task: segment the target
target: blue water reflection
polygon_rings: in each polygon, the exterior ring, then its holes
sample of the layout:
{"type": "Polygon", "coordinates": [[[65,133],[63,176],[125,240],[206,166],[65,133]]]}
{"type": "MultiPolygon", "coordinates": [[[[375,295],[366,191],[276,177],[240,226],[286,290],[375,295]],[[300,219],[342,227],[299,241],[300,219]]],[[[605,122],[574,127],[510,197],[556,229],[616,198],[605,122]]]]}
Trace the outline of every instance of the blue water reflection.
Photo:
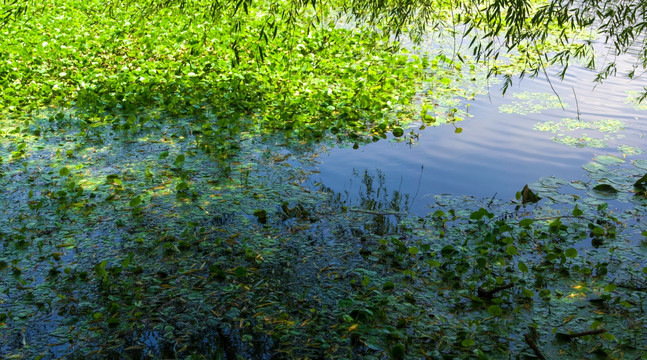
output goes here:
{"type": "MultiPolygon", "coordinates": [[[[353,172],[384,172],[386,189],[411,195],[410,210],[415,214],[424,215],[435,194],[471,195],[480,198],[512,199],[523,186],[545,176],[555,176],[569,180],[587,179],[586,171],[580,167],[598,155],[607,154],[623,157],[623,153],[617,149],[620,144],[647,150],[644,136],[647,132],[646,111],[635,109],[626,102],[629,90],[640,91],[647,83],[647,79],[630,80],[619,77],[610,78],[602,84],[593,83],[594,73],[581,67],[571,66],[563,82],[553,77],[550,83],[545,78],[521,79],[504,97],[497,88],[490,89],[490,95],[480,96],[471,102],[470,112],[473,116],[458,124],[464,131],[456,135],[452,126],[430,127],[420,132],[419,142],[412,145],[390,141],[381,141],[363,146],[356,150],[349,148],[331,148],[321,154],[319,172],[311,181],[322,183],[335,192],[348,194],[348,202],[353,203],[362,186],[361,182],[353,179],[353,172]],[[567,146],[550,140],[558,134],[537,131],[533,128],[538,122],[559,121],[563,118],[578,118],[582,121],[591,122],[608,119],[620,120],[625,124],[623,132],[606,136],[606,147],[599,148],[567,146]],[[565,109],[553,109],[526,115],[500,113],[499,106],[517,101],[512,94],[523,91],[553,93],[551,85],[565,104],[565,109]]],[[[581,130],[577,134],[585,133],[601,138],[606,135],[592,130],[581,130]]],[[[635,155],[628,155],[628,159],[647,159],[644,153],[635,155]]]]}

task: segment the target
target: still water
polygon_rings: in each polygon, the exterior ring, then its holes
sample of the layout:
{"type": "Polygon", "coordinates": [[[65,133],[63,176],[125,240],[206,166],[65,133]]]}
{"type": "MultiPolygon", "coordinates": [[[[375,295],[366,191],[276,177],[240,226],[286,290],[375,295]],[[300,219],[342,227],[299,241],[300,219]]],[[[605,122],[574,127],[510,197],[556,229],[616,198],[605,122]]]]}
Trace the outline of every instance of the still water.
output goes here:
{"type": "MultiPolygon", "coordinates": [[[[644,137],[647,133],[647,111],[638,109],[628,102],[630,91],[640,92],[647,83],[645,77],[634,80],[619,76],[611,77],[601,84],[594,83],[595,73],[579,66],[571,66],[562,82],[558,79],[556,70],[548,71],[550,82],[544,77],[518,79],[504,96],[497,85],[491,86],[486,94],[469,101],[471,117],[456,124],[464,130],[456,134],[454,126],[445,125],[418,130],[419,140],[411,145],[391,138],[362,146],[357,149],[336,147],[327,149],[320,154],[319,173],[311,179],[315,183],[321,183],[335,192],[343,194],[349,204],[357,206],[357,194],[362,192],[361,173],[384,176],[384,185],[388,192],[398,191],[410,195],[409,210],[418,215],[425,215],[436,194],[447,194],[506,200],[513,199],[517,191],[545,176],[555,176],[570,181],[577,180],[590,181],[582,165],[601,155],[611,155],[628,160],[626,166],[631,166],[631,160],[647,158],[646,153],[635,153],[647,150],[644,137]],[[619,120],[623,125],[620,132],[603,132],[593,129],[562,131],[555,133],[536,130],[536,125],[551,121],[560,122],[564,117],[584,122],[596,122],[602,120],[619,120]],[[500,107],[514,105],[519,109],[528,111],[539,99],[537,94],[557,94],[565,106],[522,115],[500,111],[500,107]],[[585,146],[585,141],[576,146],[554,142],[553,137],[562,135],[580,139],[583,135],[604,141],[602,147],[585,146]],[[530,99],[519,99],[518,95],[529,94],[530,99]]],[[[620,61],[621,68],[626,69],[630,66],[630,57],[620,61]]]]}

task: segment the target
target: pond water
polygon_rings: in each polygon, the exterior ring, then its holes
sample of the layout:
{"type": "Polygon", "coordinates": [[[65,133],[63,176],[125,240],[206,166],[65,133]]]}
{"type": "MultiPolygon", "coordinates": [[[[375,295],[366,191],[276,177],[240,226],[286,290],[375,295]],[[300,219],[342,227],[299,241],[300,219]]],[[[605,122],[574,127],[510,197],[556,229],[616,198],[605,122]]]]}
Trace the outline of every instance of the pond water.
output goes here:
{"type": "MultiPolygon", "coordinates": [[[[82,347],[98,353],[104,346],[116,357],[148,358],[148,354],[175,354],[180,340],[217,359],[224,352],[271,358],[274,344],[242,332],[243,319],[267,312],[266,322],[272,327],[293,315],[304,328],[320,307],[333,309],[322,313],[320,319],[341,319],[356,311],[349,297],[368,304],[381,288],[378,310],[387,302],[393,305],[387,323],[402,324],[400,311],[416,303],[392,287],[406,285],[420,299],[416,314],[447,299],[459,310],[437,307],[450,320],[446,328],[463,329],[459,316],[481,317],[478,311],[462,312],[463,298],[449,293],[447,284],[456,280],[444,275],[454,271],[446,246],[454,247],[455,235],[437,236],[433,222],[398,234],[382,215],[427,214],[439,194],[508,200],[524,187],[548,176],[590,184],[605,180],[591,174],[589,163],[604,164],[600,157],[632,171],[615,187],[632,190],[633,177],[647,173],[645,112],[626,102],[632,91],[641,91],[647,80],[629,81],[617,76],[596,87],[593,72],[573,65],[564,81],[543,78],[519,80],[504,97],[497,86],[469,101],[470,118],[455,124],[419,129],[420,123],[411,127],[418,135],[412,143],[392,138],[358,147],[326,147],[318,155],[319,163],[312,169],[311,152],[291,154],[286,148],[244,140],[239,151],[240,160],[224,175],[209,155],[192,151],[191,131],[170,125],[125,139],[110,132],[97,135],[94,142],[63,131],[32,139],[35,149],[19,168],[7,173],[4,218],[7,234],[33,237],[13,248],[0,244],[7,257],[0,265],[14,268],[13,276],[0,278],[7,290],[0,298],[0,315],[11,313],[10,331],[0,332],[0,355],[41,352],[46,359],[64,357],[82,347]],[[302,190],[300,181],[316,170],[306,183],[312,187],[325,187],[340,198],[302,190]],[[433,268],[429,259],[445,260],[449,270],[433,268]],[[339,209],[335,200],[365,215],[339,209]],[[260,312],[240,315],[258,303],[260,312]],[[77,181],[88,189],[85,193],[75,190],[77,181]],[[109,344],[94,344],[114,335],[109,344]],[[395,277],[379,277],[386,271],[395,277]],[[219,326],[239,323],[231,329],[219,326]]],[[[580,252],[580,259],[570,259],[565,270],[582,275],[573,266],[606,273],[607,256],[587,236],[567,245],[580,252]]],[[[611,280],[626,283],[634,274],[624,268],[644,268],[644,247],[636,251],[623,239],[605,244],[624,257],[611,280]]],[[[527,239],[519,237],[519,256],[514,246],[492,245],[492,251],[506,251],[512,261],[530,264],[547,252],[527,251],[527,239]]],[[[545,318],[547,302],[535,301],[533,312],[545,318]]],[[[482,286],[481,278],[467,279],[464,291],[482,286]]],[[[567,293],[569,284],[563,279],[549,289],[567,293]]],[[[331,327],[324,320],[303,335],[331,327]]],[[[544,324],[562,321],[559,311],[544,324]]],[[[626,297],[630,300],[643,305],[643,297],[626,297]]],[[[464,247],[485,246],[485,240],[464,247]]],[[[618,335],[620,324],[610,326],[618,335]]],[[[585,190],[563,185],[573,192],[585,190]]],[[[398,216],[405,226],[410,219],[398,216]]],[[[451,342],[463,344],[457,336],[451,342]]]]}
{"type": "MultiPolygon", "coordinates": [[[[579,66],[570,66],[563,82],[549,72],[550,82],[544,77],[518,79],[504,96],[497,85],[491,86],[487,95],[478,95],[470,101],[469,112],[472,116],[455,124],[464,130],[455,134],[455,127],[450,125],[429,127],[419,132],[419,140],[413,144],[395,141],[393,137],[354,149],[349,147],[335,147],[326,149],[320,156],[319,173],[311,179],[313,183],[321,183],[335,192],[340,193],[350,205],[355,204],[364,184],[357,175],[370,174],[383,177],[384,185],[388,192],[396,191],[410,196],[408,206],[410,211],[421,216],[427,213],[437,194],[448,194],[505,200],[513,199],[517,191],[545,176],[554,176],[571,181],[589,181],[587,172],[581,166],[599,155],[611,155],[623,159],[631,166],[631,160],[646,159],[643,136],[647,133],[646,111],[628,101],[631,91],[638,92],[647,84],[647,79],[630,80],[621,76],[611,77],[601,84],[594,83],[595,73],[579,66]],[[603,124],[610,120],[623,129],[581,129],[563,128],[556,133],[536,130],[538,124],[560,123],[565,117],[581,123],[603,124]],[[564,108],[534,109],[544,98],[556,95],[561,99],[564,108]],[[570,140],[579,144],[563,144],[570,140]]],[[[626,57],[619,62],[619,68],[624,71],[630,67],[630,58],[626,57]]]]}

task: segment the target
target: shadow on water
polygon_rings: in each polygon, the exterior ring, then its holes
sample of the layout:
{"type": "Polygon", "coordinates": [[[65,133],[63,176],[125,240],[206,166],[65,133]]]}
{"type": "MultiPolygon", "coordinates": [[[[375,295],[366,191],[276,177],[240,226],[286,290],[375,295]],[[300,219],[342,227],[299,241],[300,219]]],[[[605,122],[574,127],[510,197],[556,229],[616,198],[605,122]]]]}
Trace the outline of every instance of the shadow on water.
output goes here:
{"type": "MultiPolygon", "coordinates": [[[[402,193],[400,188],[392,188],[387,182],[386,174],[380,169],[373,170],[365,169],[360,170],[354,169],[352,175],[348,180],[349,186],[341,192],[336,192],[331,189],[321,185],[320,190],[331,194],[333,206],[339,210],[360,213],[370,217],[371,221],[364,223],[361,231],[381,235],[398,232],[397,224],[407,215],[415,199],[417,194],[402,193]]],[[[420,169],[420,176],[422,176],[423,168],[420,169]]]]}

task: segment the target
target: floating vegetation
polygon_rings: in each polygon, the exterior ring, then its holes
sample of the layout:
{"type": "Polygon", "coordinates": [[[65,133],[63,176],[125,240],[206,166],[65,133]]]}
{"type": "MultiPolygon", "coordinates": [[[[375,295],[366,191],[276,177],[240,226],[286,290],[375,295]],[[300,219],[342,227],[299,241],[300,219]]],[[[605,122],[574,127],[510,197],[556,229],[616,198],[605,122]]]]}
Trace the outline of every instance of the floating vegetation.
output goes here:
{"type": "Polygon", "coordinates": [[[626,145],[619,145],[617,149],[625,156],[638,155],[643,153],[642,149],[637,147],[626,145]]]}
{"type": "Polygon", "coordinates": [[[357,203],[348,201],[349,196],[301,186],[317,156],[305,145],[293,151],[281,137],[259,141],[241,134],[236,155],[223,167],[201,150],[188,120],[130,134],[107,127],[98,128],[92,140],[74,136],[70,129],[50,130],[36,137],[23,122],[6,120],[0,178],[5,217],[0,218],[0,352],[1,356],[90,358],[105,354],[135,358],[186,358],[196,354],[220,357],[264,358],[280,352],[294,357],[383,358],[399,350],[414,358],[423,352],[432,358],[471,356],[475,352],[495,359],[529,351],[525,336],[530,325],[545,356],[579,360],[582,345],[595,346],[607,355],[621,350],[632,356],[647,351],[641,338],[647,304],[644,248],[634,246],[645,229],[637,221],[647,210],[643,205],[618,213],[608,210],[605,200],[641,202],[642,196],[635,186],[647,172],[647,161],[600,155],[583,167],[590,173],[588,181],[571,182],[557,177],[544,177],[524,188],[517,202],[440,196],[426,217],[409,216],[407,195],[386,189],[384,174],[364,171],[355,174],[361,184],[357,203]],[[554,324],[563,324],[570,335],[593,329],[600,334],[573,338],[567,343],[555,342],[554,324]],[[508,345],[499,347],[502,336],[508,345]]]}
{"type": "Polygon", "coordinates": [[[589,122],[570,118],[563,118],[560,122],[550,121],[537,123],[534,127],[535,130],[546,132],[558,133],[562,132],[589,129],[607,133],[616,133],[624,130],[624,124],[621,120],[609,119],[589,122]]]}
{"type": "Polygon", "coordinates": [[[607,119],[596,121],[585,121],[569,118],[564,118],[560,121],[548,121],[535,124],[534,129],[545,132],[559,133],[558,135],[552,138],[553,141],[570,146],[584,148],[582,147],[603,148],[608,147],[608,142],[616,139],[622,137],[622,135],[611,136],[606,134],[602,138],[598,137],[593,137],[586,134],[572,135],[567,135],[563,132],[578,132],[585,129],[596,130],[602,133],[617,133],[624,130],[624,122],[613,119],[607,119]]]}
{"type": "Polygon", "coordinates": [[[566,135],[553,137],[552,140],[555,142],[570,146],[582,148],[585,147],[599,148],[603,148],[607,147],[607,141],[605,140],[593,138],[585,134],[578,137],[568,136],[566,135]]]}
{"type": "Polygon", "coordinates": [[[469,63],[457,62],[442,54],[433,57],[428,66],[429,73],[424,85],[424,91],[416,100],[421,102],[420,118],[425,126],[436,126],[461,121],[470,116],[469,109],[469,101],[473,100],[475,96],[487,93],[488,85],[493,80],[488,80],[486,71],[482,66],[474,62],[469,63]]]}
{"type": "Polygon", "coordinates": [[[563,104],[559,97],[553,94],[542,92],[530,92],[524,91],[524,92],[513,93],[513,97],[518,100],[508,104],[504,104],[499,107],[499,111],[503,113],[526,115],[533,113],[540,113],[543,111],[550,109],[559,109],[568,106],[563,104]]]}
{"type": "Polygon", "coordinates": [[[634,109],[639,110],[647,110],[647,102],[642,99],[643,93],[636,91],[627,91],[627,97],[625,101],[625,103],[627,103],[631,105],[634,109]]]}

